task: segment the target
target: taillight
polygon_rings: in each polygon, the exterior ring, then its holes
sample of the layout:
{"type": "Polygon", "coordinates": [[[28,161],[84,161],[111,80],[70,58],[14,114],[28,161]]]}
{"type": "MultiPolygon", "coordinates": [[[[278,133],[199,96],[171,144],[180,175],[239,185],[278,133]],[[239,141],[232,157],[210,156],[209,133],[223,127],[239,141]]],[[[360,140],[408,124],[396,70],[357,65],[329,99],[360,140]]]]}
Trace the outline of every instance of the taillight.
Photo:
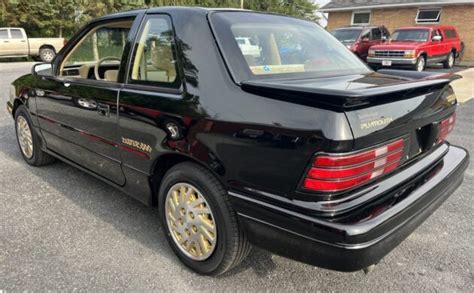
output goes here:
{"type": "Polygon", "coordinates": [[[451,116],[441,121],[438,126],[438,134],[437,139],[438,143],[444,142],[449,134],[450,133],[451,133],[454,128],[456,120],[456,113],[453,113],[451,116]]]}
{"type": "Polygon", "coordinates": [[[310,169],[308,171],[303,182],[303,187],[308,190],[323,192],[335,192],[356,187],[385,174],[396,168],[400,163],[404,153],[404,140],[400,139],[386,145],[371,149],[351,154],[341,154],[319,155],[315,158],[310,169]]]}

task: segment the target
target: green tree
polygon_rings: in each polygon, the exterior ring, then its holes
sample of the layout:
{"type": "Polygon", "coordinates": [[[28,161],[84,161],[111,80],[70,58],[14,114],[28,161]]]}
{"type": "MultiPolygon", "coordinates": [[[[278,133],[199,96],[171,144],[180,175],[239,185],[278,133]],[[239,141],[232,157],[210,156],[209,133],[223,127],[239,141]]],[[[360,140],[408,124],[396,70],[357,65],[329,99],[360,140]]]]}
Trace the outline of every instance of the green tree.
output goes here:
{"type": "MultiPolygon", "coordinates": [[[[25,28],[28,34],[33,37],[44,36],[61,36],[70,37],[81,26],[92,19],[106,14],[140,8],[155,6],[173,6],[177,5],[184,6],[221,7],[225,7],[236,8],[240,7],[241,0],[100,0],[96,1],[90,0],[46,0],[42,1],[20,0],[0,0],[0,26],[17,26],[25,28]]],[[[253,10],[271,12],[289,15],[307,19],[313,21],[317,20],[314,12],[317,7],[312,0],[243,0],[244,8],[253,10]]]]}

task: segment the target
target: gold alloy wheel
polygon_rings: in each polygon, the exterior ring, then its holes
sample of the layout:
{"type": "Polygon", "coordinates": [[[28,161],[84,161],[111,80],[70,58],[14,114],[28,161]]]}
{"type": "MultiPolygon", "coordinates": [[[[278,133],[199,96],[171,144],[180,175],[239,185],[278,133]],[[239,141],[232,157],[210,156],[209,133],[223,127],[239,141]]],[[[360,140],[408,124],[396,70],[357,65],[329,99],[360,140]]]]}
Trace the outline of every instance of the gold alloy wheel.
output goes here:
{"type": "Polygon", "coordinates": [[[201,261],[208,259],[212,254],[215,249],[217,242],[217,230],[213,215],[209,205],[203,195],[193,185],[186,183],[177,183],[170,188],[167,194],[165,202],[165,216],[168,227],[172,237],[175,243],[184,254],[194,260],[201,261]]]}
{"type": "Polygon", "coordinates": [[[27,121],[23,116],[18,116],[17,121],[17,131],[18,139],[22,153],[29,159],[33,156],[33,144],[32,133],[27,121]]]}

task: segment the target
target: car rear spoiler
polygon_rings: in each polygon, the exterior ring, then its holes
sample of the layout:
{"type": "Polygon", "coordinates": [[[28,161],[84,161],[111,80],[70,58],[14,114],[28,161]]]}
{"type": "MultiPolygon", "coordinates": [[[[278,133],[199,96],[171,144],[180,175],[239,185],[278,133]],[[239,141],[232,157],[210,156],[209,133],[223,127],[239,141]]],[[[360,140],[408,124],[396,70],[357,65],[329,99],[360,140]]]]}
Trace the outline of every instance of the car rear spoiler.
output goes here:
{"type": "Polygon", "coordinates": [[[426,93],[434,89],[439,89],[454,80],[461,78],[459,75],[448,73],[414,72],[398,70],[381,70],[377,73],[385,75],[396,76],[400,78],[400,82],[388,85],[368,87],[367,88],[346,90],[342,89],[333,89],[295,84],[291,84],[287,81],[283,82],[276,80],[257,80],[241,82],[241,87],[245,91],[270,98],[313,106],[324,106],[334,109],[343,110],[361,107],[368,104],[372,105],[382,103],[386,103],[392,100],[398,100],[407,98],[426,93]]]}

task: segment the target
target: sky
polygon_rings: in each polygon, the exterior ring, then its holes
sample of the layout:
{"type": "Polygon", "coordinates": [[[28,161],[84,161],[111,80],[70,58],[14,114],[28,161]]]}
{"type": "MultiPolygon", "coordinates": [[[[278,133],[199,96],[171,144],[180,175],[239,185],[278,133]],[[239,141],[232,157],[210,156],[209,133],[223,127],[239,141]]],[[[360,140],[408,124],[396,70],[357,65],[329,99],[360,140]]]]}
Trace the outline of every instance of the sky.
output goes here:
{"type": "MultiPolygon", "coordinates": [[[[321,26],[326,27],[327,23],[326,18],[325,18],[320,14],[322,13],[317,12],[316,14],[320,16],[320,20],[319,22],[321,26]]],[[[312,1],[320,6],[318,7],[322,7],[325,3],[326,4],[331,1],[329,0],[314,0],[312,1]]]]}

